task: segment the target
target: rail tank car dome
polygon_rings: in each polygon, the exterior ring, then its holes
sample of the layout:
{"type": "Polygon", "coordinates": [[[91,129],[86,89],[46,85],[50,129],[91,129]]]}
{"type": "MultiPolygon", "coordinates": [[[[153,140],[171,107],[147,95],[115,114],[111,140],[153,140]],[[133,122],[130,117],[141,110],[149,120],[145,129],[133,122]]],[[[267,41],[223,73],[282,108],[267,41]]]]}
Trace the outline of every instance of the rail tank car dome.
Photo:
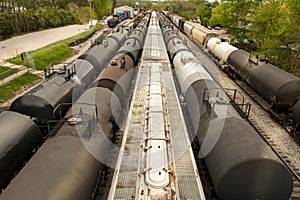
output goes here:
{"type": "Polygon", "coordinates": [[[130,56],[127,54],[121,53],[119,53],[113,57],[111,61],[109,66],[114,67],[116,67],[124,69],[126,71],[128,71],[135,67],[135,63],[131,56],[130,56]]]}

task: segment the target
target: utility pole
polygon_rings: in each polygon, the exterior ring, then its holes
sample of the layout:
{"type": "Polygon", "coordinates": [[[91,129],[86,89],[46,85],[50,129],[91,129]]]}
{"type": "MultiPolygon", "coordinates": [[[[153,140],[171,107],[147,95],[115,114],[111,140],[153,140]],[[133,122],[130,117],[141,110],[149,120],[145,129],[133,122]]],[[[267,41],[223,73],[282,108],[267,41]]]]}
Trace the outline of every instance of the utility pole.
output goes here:
{"type": "Polygon", "coordinates": [[[92,7],[91,6],[92,0],[89,0],[90,14],[90,27],[92,27],[92,7]]]}
{"type": "Polygon", "coordinates": [[[15,19],[15,23],[17,34],[20,34],[19,24],[18,23],[18,19],[15,8],[15,4],[14,0],[12,0],[12,5],[15,19]]]}

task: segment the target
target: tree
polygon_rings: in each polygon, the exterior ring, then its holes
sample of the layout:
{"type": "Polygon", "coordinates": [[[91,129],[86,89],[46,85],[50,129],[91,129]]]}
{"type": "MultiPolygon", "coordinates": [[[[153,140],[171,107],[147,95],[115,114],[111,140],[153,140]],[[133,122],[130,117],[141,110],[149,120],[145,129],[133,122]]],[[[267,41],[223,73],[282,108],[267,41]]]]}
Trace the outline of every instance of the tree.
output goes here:
{"type": "Polygon", "coordinates": [[[217,1],[213,2],[215,3],[206,3],[202,6],[197,8],[196,11],[197,14],[200,18],[202,26],[203,25],[207,27],[209,24],[209,19],[211,18],[212,14],[212,9],[218,6],[219,5],[217,1]]]}
{"type": "Polygon", "coordinates": [[[232,34],[233,34],[236,39],[241,40],[245,39],[248,31],[249,31],[249,25],[251,22],[251,17],[259,2],[260,1],[242,0],[232,0],[228,1],[225,1],[217,7],[212,10],[212,16],[210,20],[209,19],[209,24],[214,25],[220,25],[224,27],[232,34]]]}
{"type": "Polygon", "coordinates": [[[291,17],[291,12],[283,1],[274,0],[270,0],[260,4],[260,6],[256,10],[253,16],[251,27],[251,31],[249,35],[257,40],[260,47],[263,52],[277,60],[277,64],[285,68],[290,68],[287,66],[284,67],[285,63],[289,63],[289,55],[290,51],[289,47],[291,43],[291,36],[294,30],[293,26],[293,20],[291,17]]]}
{"type": "Polygon", "coordinates": [[[93,0],[92,2],[92,6],[98,19],[101,19],[103,16],[111,14],[111,10],[113,10],[112,4],[110,0],[93,0]]]}

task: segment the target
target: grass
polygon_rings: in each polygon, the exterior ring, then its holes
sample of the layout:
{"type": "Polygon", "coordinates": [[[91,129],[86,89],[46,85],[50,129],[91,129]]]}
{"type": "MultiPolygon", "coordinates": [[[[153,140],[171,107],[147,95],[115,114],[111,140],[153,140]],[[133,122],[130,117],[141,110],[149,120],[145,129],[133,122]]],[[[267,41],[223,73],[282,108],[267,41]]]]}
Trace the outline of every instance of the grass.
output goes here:
{"type": "Polygon", "coordinates": [[[94,31],[96,29],[92,29],[90,30],[64,40],[59,41],[41,48],[30,52],[27,55],[24,61],[21,58],[21,54],[16,57],[8,60],[8,62],[13,63],[19,65],[24,65],[28,67],[34,67],[38,70],[43,70],[43,69],[48,67],[51,63],[60,63],[62,62],[73,55],[72,51],[71,50],[67,45],[72,42],[76,40],[84,37],[88,35],[94,31]]]}
{"type": "Polygon", "coordinates": [[[23,86],[32,84],[33,82],[41,78],[37,75],[29,73],[26,73],[22,75],[1,86],[0,87],[0,102],[2,103],[6,101],[11,97],[12,97],[15,92],[19,90],[23,86]]]}
{"type": "Polygon", "coordinates": [[[0,66],[0,80],[2,80],[7,77],[17,72],[19,70],[17,69],[13,69],[8,67],[0,66]]]}

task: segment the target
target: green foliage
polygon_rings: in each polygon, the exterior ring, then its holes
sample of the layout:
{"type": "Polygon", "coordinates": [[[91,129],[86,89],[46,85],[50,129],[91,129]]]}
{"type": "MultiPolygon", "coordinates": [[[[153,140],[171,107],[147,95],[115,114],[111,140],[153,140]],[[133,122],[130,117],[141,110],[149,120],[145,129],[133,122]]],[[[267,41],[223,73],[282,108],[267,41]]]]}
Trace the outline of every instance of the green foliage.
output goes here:
{"type": "Polygon", "coordinates": [[[299,35],[300,28],[296,24],[300,17],[295,14],[300,11],[293,10],[293,4],[287,4],[282,1],[270,0],[268,2],[260,4],[258,8],[254,13],[251,27],[250,36],[256,39],[260,47],[260,51],[264,52],[264,54],[271,58],[271,62],[280,67],[288,71],[292,72],[296,72],[299,67],[299,49],[292,49],[293,44],[295,46],[299,45],[299,36],[294,37],[297,30],[299,35]]]}
{"type": "Polygon", "coordinates": [[[82,8],[77,7],[77,10],[75,12],[77,13],[79,21],[83,24],[89,23],[90,19],[95,19],[96,17],[96,13],[95,15],[94,9],[90,9],[90,7],[80,7],[82,8]]]}
{"type": "MultiPolygon", "coordinates": [[[[126,6],[124,5],[129,6],[134,8],[135,6],[134,1],[130,0],[119,0],[117,1],[116,2],[116,6],[114,7],[126,6]]],[[[149,6],[150,4],[150,7],[148,7],[149,10],[151,6],[151,2],[146,2],[149,6]]],[[[140,4],[146,3],[141,1],[140,0],[140,4]]]]}
{"type": "Polygon", "coordinates": [[[230,1],[226,1],[217,7],[212,10],[212,16],[208,23],[211,25],[220,25],[223,27],[227,28],[228,32],[230,32],[236,39],[241,40],[247,38],[247,34],[249,30],[249,25],[251,22],[251,17],[258,4],[258,1],[241,0],[235,1],[237,0],[232,0],[230,1]]]}
{"type": "Polygon", "coordinates": [[[17,72],[18,70],[19,69],[12,68],[1,66],[0,67],[0,80],[1,80],[17,72]]]}
{"type": "Polygon", "coordinates": [[[28,73],[26,73],[22,75],[1,86],[0,87],[0,102],[4,102],[6,101],[13,96],[14,93],[20,89],[20,88],[25,86],[26,85],[32,84],[32,83],[41,78],[37,75],[32,74],[28,73]]]}
{"type": "Polygon", "coordinates": [[[110,15],[111,13],[111,11],[113,7],[112,2],[109,0],[97,0],[92,2],[92,7],[94,8],[95,12],[96,15],[98,19],[102,19],[104,15],[110,15]]]}
{"type": "Polygon", "coordinates": [[[206,3],[202,6],[197,8],[196,11],[197,14],[200,18],[202,26],[203,25],[207,27],[209,24],[209,19],[211,18],[212,14],[212,9],[218,6],[219,5],[218,2],[213,2],[215,3],[206,3]]]}
{"type": "Polygon", "coordinates": [[[300,76],[300,59],[299,55],[300,43],[299,45],[300,37],[299,33],[300,31],[300,7],[299,0],[291,0],[287,1],[281,0],[258,0],[254,1],[244,0],[226,0],[224,3],[213,9],[211,18],[208,22],[212,25],[221,25],[226,28],[228,32],[234,36],[239,42],[246,38],[251,38],[255,39],[260,49],[256,53],[264,55],[267,55],[272,63],[296,75],[300,76]]]}
{"type": "MultiPolygon", "coordinates": [[[[21,33],[31,32],[46,28],[50,28],[62,26],[76,23],[78,20],[74,15],[67,11],[60,9],[56,8],[50,9],[52,8],[46,8],[45,10],[41,11],[30,10],[26,10],[22,12],[17,12],[18,23],[21,33]]],[[[5,12],[1,12],[0,15],[0,40],[6,39],[16,34],[15,18],[13,14],[5,12]]]]}

